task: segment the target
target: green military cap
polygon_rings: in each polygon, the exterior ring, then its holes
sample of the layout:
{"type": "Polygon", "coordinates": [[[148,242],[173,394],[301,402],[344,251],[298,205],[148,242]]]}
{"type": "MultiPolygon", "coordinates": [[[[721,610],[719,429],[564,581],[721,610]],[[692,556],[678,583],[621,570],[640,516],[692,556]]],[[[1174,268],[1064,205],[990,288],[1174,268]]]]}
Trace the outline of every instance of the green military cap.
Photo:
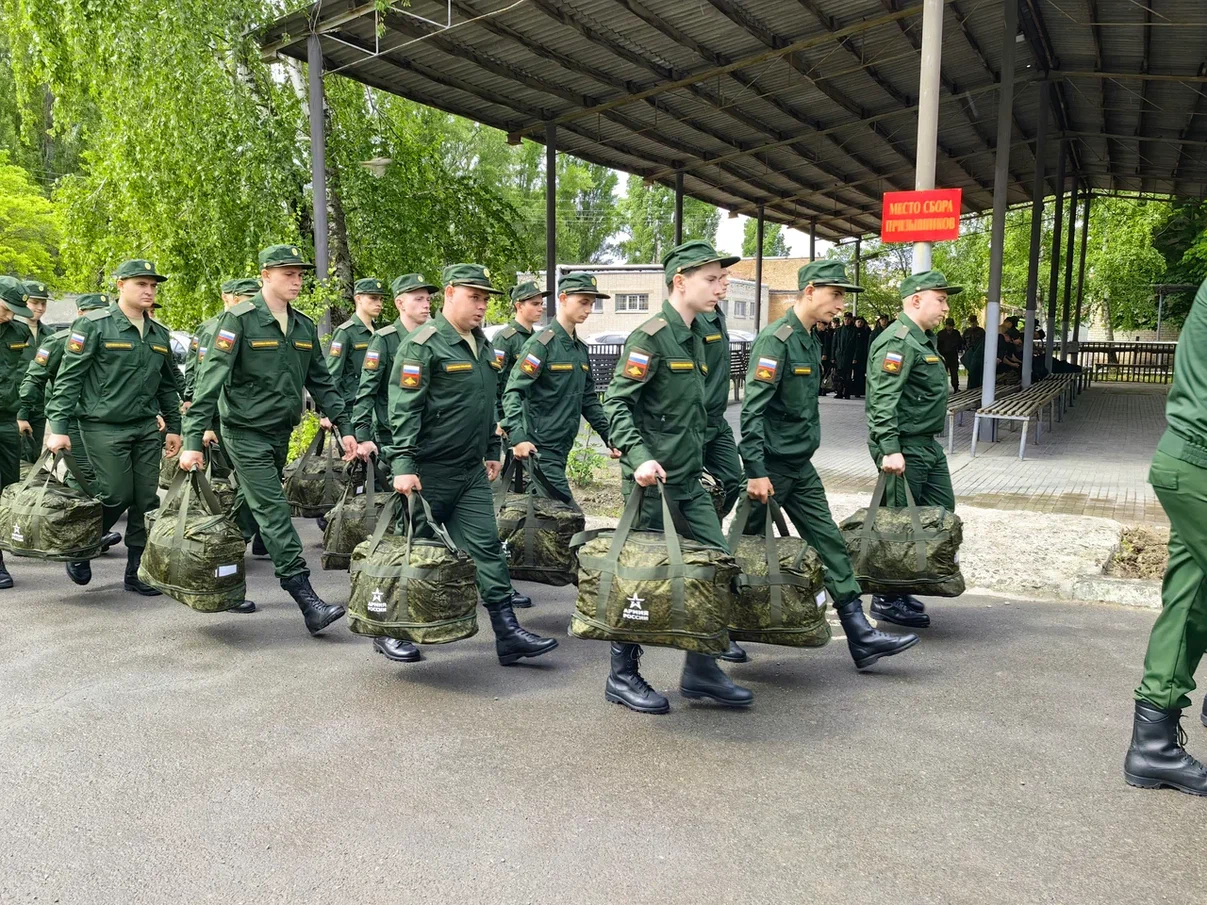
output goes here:
{"type": "Polygon", "coordinates": [[[670,282],[675,274],[710,263],[716,262],[727,268],[740,260],[740,256],[722,255],[706,240],[692,240],[676,246],[666,253],[662,259],[666,281],[670,282]]]}
{"type": "Polygon", "coordinates": [[[15,314],[25,317],[31,317],[32,313],[26,305],[28,298],[24,285],[21,281],[9,276],[0,276],[0,302],[15,314]]]}
{"type": "Polygon", "coordinates": [[[596,276],[588,272],[579,271],[565,274],[559,281],[558,288],[559,293],[589,295],[603,299],[608,299],[612,297],[598,290],[596,276]]]}
{"type": "Polygon", "coordinates": [[[518,303],[534,297],[547,297],[552,293],[547,290],[541,290],[535,281],[525,281],[520,283],[511,289],[509,295],[512,303],[518,303]]]}
{"type": "Polygon", "coordinates": [[[259,279],[253,278],[239,278],[225,281],[221,285],[220,290],[222,294],[241,296],[251,296],[256,294],[261,289],[261,283],[259,279]]]}
{"type": "Polygon", "coordinates": [[[844,264],[837,260],[815,260],[798,269],[798,289],[803,290],[811,283],[815,286],[829,286],[843,289],[850,292],[862,292],[863,289],[848,279],[844,264]]]}
{"type": "Polygon", "coordinates": [[[934,270],[909,275],[902,283],[900,289],[902,299],[907,298],[916,293],[926,290],[944,291],[949,295],[954,295],[963,291],[963,287],[951,285],[942,272],[934,270]]]}
{"type": "Polygon", "coordinates": [[[380,279],[374,278],[363,278],[355,282],[354,287],[354,295],[362,294],[384,296],[385,292],[385,288],[384,284],[380,279]]]}
{"type": "Polygon", "coordinates": [[[282,267],[296,267],[306,269],[314,269],[314,266],[304,259],[298,246],[292,245],[279,244],[270,246],[262,250],[258,256],[258,262],[261,270],[282,267]]]}
{"type": "Polygon", "coordinates": [[[115,274],[117,280],[144,276],[153,278],[157,282],[165,282],[168,277],[158,273],[153,262],[145,259],[132,259],[124,262],[119,266],[115,274]]]}
{"type": "Polygon", "coordinates": [[[406,292],[426,289],[433,293],[439,291],[440,287],[426,280],[422,274],[416,273],[408,273],[397,277],[392,281],[391,288],[394,298],[406,292]]]}
{"type": "Polygon", "coordinates": [[[502,290],[496,289],[491,282],[489,269],[481,265],[470,263],[461,263],[446,266],[442,272],[442,280],[445,285],[460,286],[483,289],[492,294],[500,295],[504,294],[502,290]]]}
{"type": "Polygon", "coordinates": [[[46,284],[36,281],[24,281],[23,287],[29,299],[38,299],[49,300],[50,294],[46,284]]]}
{"type": "Polygon", "coordinates": [[[110,295],[103,293],[91,293],[80,295],[76,300],[76,306],[78,310],[84,311],[104,308],[109,306],[110,302],[110,295]]]}

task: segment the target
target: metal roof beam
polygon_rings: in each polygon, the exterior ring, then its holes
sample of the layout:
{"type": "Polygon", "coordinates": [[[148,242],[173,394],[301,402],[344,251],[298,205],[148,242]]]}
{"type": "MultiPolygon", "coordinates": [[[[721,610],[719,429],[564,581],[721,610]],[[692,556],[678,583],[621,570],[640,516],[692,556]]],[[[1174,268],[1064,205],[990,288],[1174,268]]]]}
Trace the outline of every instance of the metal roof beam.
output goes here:
{"type": "MultiPolygon", "coordinates": [[[[1195,91],[1195,97],[1190,106],[1190,110],[1183,125],[1178,134],[1180,139],[1186,139],[1190,134],[1196,117],[1201,115],[1204,105],[1204,91],[1195,91]]],[[[1183,144],[1179,151],[1175,164],[1170,175],[1176,182],[1179,178],[1187,157],[1187,144],[1183,144]]],[[[1200,65],[1198,72],[1200,76],[1207,76],[1207,60],[1200,65]]]]}
{"type": "MultiPolygon", "coordinates": [[[[1052,47],[1052,43],[1040,11],[1037,0],[1017,0],[1020,4],[1020,26],[1036,60],[1046,77],[1061,67],[1052,47]]],[[[1074,132],[1072,121],[1070,103],[1066,95],[1064,83],[1059,83],[1055,97],[1056,103],[1051,105],[1059,132],[1074,132]]],[[[1075,144],[1070,143],[1068,147],[1074,179],[1084,167],[1081,155],[1075,144]]]]}

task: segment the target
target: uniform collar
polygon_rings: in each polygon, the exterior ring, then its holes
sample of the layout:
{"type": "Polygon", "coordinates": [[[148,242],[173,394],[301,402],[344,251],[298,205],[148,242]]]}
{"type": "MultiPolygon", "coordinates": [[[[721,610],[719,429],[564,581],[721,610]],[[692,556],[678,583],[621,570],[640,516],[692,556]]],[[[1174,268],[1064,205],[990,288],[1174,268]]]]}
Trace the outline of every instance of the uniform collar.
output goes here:
{"type": "Polygon", "coordinates": [[[550,327],[554,332],[557,338],[572,346],[582,342],[576,335],[571,336],[560,323],[555,319],[551,322],[550,327]]]}
{"type": "Polygon", "coordinates": [[[350,319],[360,326],[362,328],[370,332],[373,332],[372,326],[364,322],[355,311],[352,314],[350,319]]]}
{"type": "Polygon", "coordinates": [[[533,335],[534,331],[524,326],[514,318],[510,320],[510,325],[518,332],[527,336],[533,335]]]}
{"type": "MultiPolygon", "coordinates": [[[[116,302],[110,306],[111,316],[117,324],[120,330],[124,330],[128,328],[137,330],[138,329],[116,302]]],[[[144,313],[144,328],[148,327],[154,322],[144,313]]]]}
{"type": "Polygon", "coordinates": [[[786,322],[792,327],[794,334],[798,336],[806,345],[811,345],[819,342],[819,339],[812,330],[806,328],[795,313],[794,306],[789,306],[786,315],[786,322]]]}
{"type": "MultiPolygon", "coordinates": [[[[255,305],[260,317],[262,323],[266,325],[274,323],[278,323],[276,318],[264,299],[262,293],[258,292],[250,301],[255,305]]],[[[293,306],[287,303],[286,312],[287,323],[290,327],[290,333],[297,322],[297,314],[293,306]]]]}
{"type": "MultiPolygon", "coordinates": [[[[451,344],[455,345],[464,341],[461,335],[451,323],[439,311],[433,319],[434,325],[439,333],[451,344]]],[[[479,352],[486,342],[484,334],[480,328],[475,328],[471,332],[479,346],[479,352]]]]}
{"type": "Polygon", "coordinates": [[[931,340],[931,334],[923,330],[903,312],[898,315],[897,322],[906,325],[909,329],[910,333],[917,342],[924,345],[929,345],[931,340]]]}
{"type": "Polygon", "coordinates": [[[692,337],[693,331],[692,327],[688,327],[681,316],[668,300],[664,300],[661,312],[671,330],[676,342],[681,344],[692,337]]]}

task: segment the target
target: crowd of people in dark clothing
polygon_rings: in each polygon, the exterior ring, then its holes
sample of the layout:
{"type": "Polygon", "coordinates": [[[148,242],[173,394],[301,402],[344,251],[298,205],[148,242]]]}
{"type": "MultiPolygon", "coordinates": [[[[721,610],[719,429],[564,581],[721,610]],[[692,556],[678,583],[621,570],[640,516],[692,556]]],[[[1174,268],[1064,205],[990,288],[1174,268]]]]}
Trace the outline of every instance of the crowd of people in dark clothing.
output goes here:
{"type": "Polygon", "coordinates": [[[870,327],[864,317],[846,313],[842,319],[835,318],[831,324],[824,324],[814,328],[822,347],[823,377],[820,392],[823,396],[833,391],[837,399],[864,398],[866,387],[866,370],[868,351],[873,341],[890,324],[890,318],[884,314],[878,317],[874,328],[870,327]]]}

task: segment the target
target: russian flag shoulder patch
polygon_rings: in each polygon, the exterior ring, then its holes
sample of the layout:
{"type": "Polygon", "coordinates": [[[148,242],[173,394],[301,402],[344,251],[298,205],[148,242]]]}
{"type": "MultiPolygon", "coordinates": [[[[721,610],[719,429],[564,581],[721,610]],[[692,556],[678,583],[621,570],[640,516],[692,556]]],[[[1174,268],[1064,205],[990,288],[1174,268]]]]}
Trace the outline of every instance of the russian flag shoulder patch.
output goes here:
{"type": "Polygon", "coordinates": [[[883,371],[891,374],[898,374],[902,371],[904,357],[901,353],[891,351],[886,353],[882,368],[883,371]]]}

